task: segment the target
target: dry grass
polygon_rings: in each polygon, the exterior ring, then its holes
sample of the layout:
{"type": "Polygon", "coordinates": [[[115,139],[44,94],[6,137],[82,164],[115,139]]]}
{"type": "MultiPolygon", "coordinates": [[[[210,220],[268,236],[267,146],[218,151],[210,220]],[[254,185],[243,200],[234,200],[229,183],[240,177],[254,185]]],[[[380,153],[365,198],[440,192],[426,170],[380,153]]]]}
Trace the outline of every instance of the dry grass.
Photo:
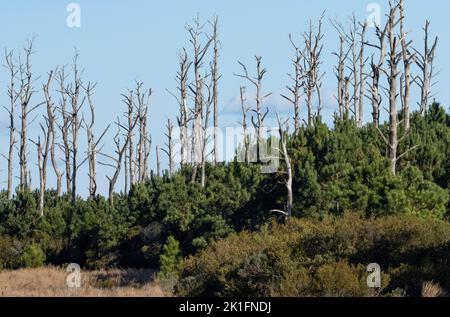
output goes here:
{"type": "Polygon", "coordinates": [[[422,297],[445,297],[446,295],[446,293],[444,289],[437,283],[435,283],[431,281],[432,282],[427,282],[423,283],[422,288],[422,297]]]}
{"type": "Polygon", "coordinates": [[[122,271],[118,270],[83,272],[81,274],[82,287],[79,289],[69,289],[66,284],[66,278],[68,274],[64,269],[48,267],[48,268],[18,270],[14,271],[6,271],[0,272],[0,297],[162,297],[169,296],[169,292],[165,291],[161,283],[154,279],[154,272],[149,270],[126,270],[122,271]]]}

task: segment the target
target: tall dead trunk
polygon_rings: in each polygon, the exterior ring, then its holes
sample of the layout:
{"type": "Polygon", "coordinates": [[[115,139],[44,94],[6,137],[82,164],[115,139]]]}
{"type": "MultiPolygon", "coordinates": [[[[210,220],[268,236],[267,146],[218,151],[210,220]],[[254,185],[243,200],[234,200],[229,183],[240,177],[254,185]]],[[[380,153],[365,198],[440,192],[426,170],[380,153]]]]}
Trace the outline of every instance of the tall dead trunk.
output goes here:
{"type": "Polygon", "coordinates": [[[277,113],[278,130],[280,141],[279,140],[280,145],[280,149],[279,151],[282,158],[285,163],[286,167],[285,173],[286,177],[284,180],[285,187],[287,192],[286,205],[284,211],[280,210],[272,210],[272,212],[282,213],[287,219],[292,217],[293,195],[293,191],[292,187],[293,183],[293,177],[291,161],[288,153],[287,144],[287,137],[288,133],[286,128],[288,119],[283,123],[277,113]]]}
{"type": "Polygon", "coordinates": [[[48,131],[48,141],[50,149],[50,155],[52,166],[56,176],[56,180],[57,184],[56,186],[57,194],[60,197],[62,194],[62,180],[63,174],[59,169],[57,160],[56,155],[56,131],[55,127],[56,123],[56,114],[55,116],[56,109],[50,90],[54,78],[54,74],[58,71],[57,70],[54,72],[52,71],[49,75],[47,83],[43,88],[44,94],[46,101],[47,108],[48,131]]]}
{"type": "Polygon", "coordinates": [[[429,106],[429,101],[431,93],[432,81],[434,77],[434,63],[435,53],[438,42],[438,37],[436,37],[432,45],[430,47],[429,38],[429,30],[430,22],[427,20],[424,29],[424,48],[423,52],[415,51],[417,57],[415,58],[417,66],[419,67],[422,73],[418,80],[418,84],[420,88],[421,92],[420,111],[422,116],[425,116],[429,106]]]}
{"type": "Polygon", "coordinates": [[[88,166],[89,188],[89,198],[92,200],[96,198],[97,192],[97,155],[101,149],[98,148],[99,144],[105,135],[108,130],[110,126],[105,129],[98,139],[95,138],[94,130],[95,120],[95,109],[92,97],[96,84],[88,83],[86,90],[86,94],[89,106],[91,116],[89,124],[85,123],[85,126],[87,134],[87,141],[88,145],[87,156],[88,166]]]}
{"type": "Polygon", "coordinates": [[[62,143],[60,146],[62,149],[64,156],[65,173],[66,186],[66,190],[67,194],[71,196],[72,190],[72,180],[71,157],[70,134],[70,130],[71,120],[69,111],[67,105],[68,99],[67,90],[65,82],[67,78],[64,68],[61,68],[58,73],[58,80],[60,97],[58,109],[61,115],[62,123],[58,125],[62,138],[62,143]]]}
{"type": "Polygon", "coordinates": [[[246,88],[242,85],[240,88],[240,97],[242,116],[242,122],[241,124],[243,131],[244,159],[244,161],[247,165],[250,161],[250,141],[247,124],[247,115],[248,113],[251,109],[251,107],[246,107],[245,104],[246,100],[245,93],[246,88]]]}
{"type": "Polygon", "coordinates": [[[5,52],[6,69],[8,69],[10,76],[10,80],[8,88],[9,108],[4,107],[7,111],[9,116],[9,141],[8,156],[4,158],[6,158],[8,166],[7,195],[8,199],[12,199],[13,195],[13,180],[14,158],[14,148],[17,143],[15,134],[16,132],[15,122],[17,99],[18,101],[19,95],[15,89],[15,84],[19,70],[17,68],[14,62],[14,57],[13,52],[5,52]]]}
{"type": "Polygon", "coordinates": [[[303,55],[303,67],[306,74],[303,85],[306,98],[306,104],[308,115],[307,123],[308,127],[313,127],[315,118],[319,117],[323,106],[322,103],[321,93],[322,79],[325,74],[320,72],[320,65],[322,64],[321,55],[323,48],[322,40],[324,36],[322,31],[324,15],[323,13],[318,22],[317,30],[315,28],[312,21],[309,22],[309,30],[303,34],[303,37],[305,48],[303,55]],[[314,97],[316,93],[318,101],[317,107],[317,111],[314,111],[313,107],[314,97]]]}
{"type": "Polygon", "coordinates": [[[162,150],[166,153],[169,163],[169,177],[172,177],[175,167],[174,160],[173,131],[173,126],[172,122],[169,118],[166,126],[167,131],[165,135],[167,139],[166,147],[167,148],[162,150]]]}
{"type": "Polygon", "coordinates": [[[410,52],[410,46],[412,42],[407,42],[407,35],[405,29],[404,23],[405,17],[405,13],[404,0],[400,0],[400,27],[401,45],[403,62],[404,70],[404,75],[402,76],[404,85],[401,93],[404,122],[405,131],[410,131],[410,103],[411,69],[411,65],[414,59],[414,55],[410,52]]]}
{"type": "Polygon", "coordinates": [[[255,103],[256,107],[252,110],[256,116],[252,116],[251,119],[256,135],[256,155],[257,163],[261,163],[263,159],[262,154],[261,155],[262,150],[264,135],[263,136],[264,128],[264,122],[267,115],[269,111],[267,107],[264,113],[262,109],[265,99],[271,95],[271,93],[264,95],[262,89],[262,81],[267,71],[266,69],[262,67],[262,58],[258,56],[255,56],[256,64],[256,77],[254,78],[250,76],[246,67],[244,64],[238,61],[241,66],[243,70],[244,74],[240,75],[235,73],[235,76],[242,78],[246,80],[255,86],[256,92],[255,103]]]}
{"type": "Polygon", "coordinates": [[[380,110],[382,101],[380,90],[380,78],[383,71],[383,66],[385,61],[386,53],[386,35],[388,24],[383,28],[385,29],[376,28],[376,34],[379,44],[372,44],[365,41],[365,44],[378,50],[379,52],[379,58],[377,62],[375,62],[373,54],[370,66],[371,66],[371,71],[370,78],[371,76],[370,96],[372,107],[372,118],[374,126],[377,128],[379,127],[380,114],[380,110]]]}
{"type": "Polygon", "coordinates": [[[157,167],[156,165],[157,171],[157,177],[161,177],[161,171],[160,154],[159,145],[156,145],[156,163],[157,167]]]}
{"type": "Polygon", "coordinates": [[[188,126],[190,121],[189,112],[187,101],[187,93],[188,83],[187,85],[189,70],[192,64],[189,60],[186,49],[182,49],[184,50],[179,54],[179,70],[176,77],[178,85],[179,96],[172,94],[178,102],[179,106],[179,115],[177,118],[177,120],[180,132],[180,148],[181,166],[185,166],[188,161],[189,151],[188,130],[188,126]]]}
{"type": "Polygon", "coordinates": [[[194,96],[194,104],[192,142],[192,155],[193,153],[192,161],[194,166],[192,175],[191,182],[195,182],[199,162],[201,165],[202,149],[201,143],[202,141],[202,124],[203,102],[203,94],[202,96],[203,82],[202,69],[205,56],[213,40],[212,37],[206,40],[205,44],[201,44],[201,37],[203,34],[203,27],[201,24],[198,15],[194,22],[194,26],[187,26],[186,29],[189,33],[194,55],[193,61],[194,81],[193,88],[190,88],[194,96]]]}
{"type": "Polygon", "coordinates": [[[45,103],[39,104],[30,108],[31,99],[35,91],[33,85],[34,80],[32,70],[31,58],[34,52],[33,50],[34,38],[30,39],[24,48],[25,58],[25,62],[20,61],[19,71],[20,75],[20,84],[19,95],[21,110],[20,118],[21,118],[20,142],[19,147],[20,182],[20,189],[25,190],[31,188],[28,179],[29,174],[28,165],[28,130],[28,118],[29,114],[45,103]]]}
{"type": "Polygon", "coordinates": [[[212,37],[213,43],[213,61],[211,67],[212,88],[213,98],[213,118],[214,131],[213,135],[214,145],[214,158],[213,163],[217,164],[219,160],[219,154],[218,131],[219,120],[218,115],[218,96],[219,94],[218,89],[218,85],[220,77],[218,66],[219,54],[219,46],[218,21],[218,17],[215,17],[212,23],[213,31],[212,37]]]}
{"type": "Polygon", "coordinates": [[[300,51],[299,47],[296,46],[292,39],[292,35],[289,35],[290,42],[293,47],[295,51],[295,55],[292,61],[292,64],[294,68],[294,72],[288,75],[292,82],[292,85],[286,87],[292,96],[280,95],[285,99],[290,103],[291,103],[294,109],[294,130],[295,135],[298,135],[300,131],[300,103],[301,89],[303,88],[305,75],[304,70],[302,64],[302,60],[304,53],[300,51]]]}
{"type": "Polygon", "coordinates": [[[137,116],[139,132],[138,150],[137,154],[138,174],[138,182],[141,183],[145,182],[148,178],[149,174],[148,171],[148,167],[150,152],[150,145],[151,141],[150,136],[148,130],[148,118],[150,98],[152,95],[152,89],[142,91],[143,83],[137,83],[136,88],[135,94],[137,102],[137,116]]]}
{"type": "Polygon", "coordinates": [[[388,78],[389,88],[389,131],[388,154],[391,165],[391,171],[393,175],[396,175],[396,169],[398,145],[398,119],[397,102],[398,90],[397,86],[399,73],[397,68],[401,58],[401,54],[397,51],[398,47],[398,38],[395,33],[395,27],[398,23],[397,18],[397,13],[398,7],[391,6],[390,14],[388,19],[387,36],[390,50],[389,53],[389,74],[388,78]]]}
{"type": "Polygon", "coordinates": [[[359,61],[359,99],[358,98],[359,104],[358,123],[358,127],[362,128],[363,124],[364,116],[364,103],[365,89],[366,77],[364,69],[365,69],[365,65],[367,61],[364,54],[365,52],[364,47],[365,49],[365,35],[367,28],[367,22],[360,24],[360,31],[359,35],[360,43],[359,41],[360,46],[359,55],[358,57],[359,61]]]}
{"type": "Polygon", "coordinates": [[[70,110],[70,124],[71,138],[70,142],[71,158],[71,167],[72,171],[71,180],[71,197],[72,203],[75,203],[77,196],[77,179],[79,166],[78,163],[78,143],[79,133],[81,126],[82,122],[80,116],[80,112],[82,107],[84,103],[84,98],[80,103],[80,96],[82,85],[82,81],[80,77],[80,71],[78,68],[78,61],[79,55],[76,51],[73,63],[73,83],[68,86],[66,92],[70,100],[71,109],[70,110]]]}

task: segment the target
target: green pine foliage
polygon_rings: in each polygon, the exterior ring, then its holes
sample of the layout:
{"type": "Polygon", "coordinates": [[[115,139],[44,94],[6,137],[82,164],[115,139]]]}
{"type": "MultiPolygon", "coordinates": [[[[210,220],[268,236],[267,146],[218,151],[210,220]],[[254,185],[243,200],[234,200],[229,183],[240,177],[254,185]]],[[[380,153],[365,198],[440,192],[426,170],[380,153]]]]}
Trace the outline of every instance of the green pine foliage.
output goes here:
{"type": "Polygon", "coordinates": [[[166,244],[164,245],[162,254],[160,256],[160,276],[163,278],[167,278],[173,276],[178,276],[182,272],[183,266],[183,260],[179,246],[179,242],[172,236],[169,236],[166,244]]]}

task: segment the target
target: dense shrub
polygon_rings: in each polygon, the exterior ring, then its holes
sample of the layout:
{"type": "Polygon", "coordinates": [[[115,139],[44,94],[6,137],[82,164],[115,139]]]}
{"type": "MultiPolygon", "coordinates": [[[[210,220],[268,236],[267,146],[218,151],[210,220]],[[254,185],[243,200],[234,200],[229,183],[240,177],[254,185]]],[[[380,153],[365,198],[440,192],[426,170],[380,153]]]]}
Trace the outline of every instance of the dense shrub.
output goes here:
{"type": "Polygon", "coordinates": [[[420,287],[424,281],[433,280],[450,289],[450,284],[448,267],[450,238],[450,223],[429,218],[423,219],[408,215],[366,219],[355,214],[346,214],[341,218],[332,218],[321,221],[292,219],[285,225],[273,224],[272,228],[258,233],[243,232],[214,243],[197,255],[190,257],[186,260],[182,278],[177,286],[178,294],[188,296],[239,296],[243,295],[262,296],[370,296],[377,294],[388,294],[402,289],[410,295],[420,295],[420,287]],[[367,276],[366,269],[369,263],[378,263],[382,269],[382,289],[377,293],[367,287],[366,280],[367,276]]]}
{"type": "Polygon", "coordinates": [[[43,266],[46,259],[45,253],[39,245],[34,243],[26,247],[21,257],[22,262],[24,267],[29,268],[37,268],[43,266]]]}

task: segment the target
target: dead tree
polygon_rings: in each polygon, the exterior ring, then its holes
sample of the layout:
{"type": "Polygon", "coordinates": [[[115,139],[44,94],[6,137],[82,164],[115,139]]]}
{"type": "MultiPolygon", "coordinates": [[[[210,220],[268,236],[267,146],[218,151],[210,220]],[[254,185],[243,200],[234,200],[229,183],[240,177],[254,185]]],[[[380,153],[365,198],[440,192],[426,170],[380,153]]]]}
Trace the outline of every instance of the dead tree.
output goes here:
{"type": "Polygon", "coordinates": [[[5,49],[5,58],[6,64],[5,66],[9,72],[10,77],[10,81],[8,87],[9,108],[4,107],[8,113],[9,117],[9,140],[8,157],[4,156],[7,162],[8,166],[8,172],[7,195],[8,199],[12,199],[13,195],[13,180],[14,158],[14,149],[17,143],[16,137],[15,135],[16,131],[15,122],[16,110],[17,102],[19,98],[19,94],[15,91],[15,84],[19,70],[17,68],[14,62],[14,56],[13,51],[7,53],[5,49]]]}
{"type": "Polygon", "coordinates": [[[37,149],[38,163],[37,162],[39,173],[39,180],[40,178],[39,187],[39,212],[41,217],[45,216],[44,215],[44,208],[46,185],[46,181],[47,173],[46,175],[48,157],[49,151],[49,141],[48,124],[48,120],[46,120],[47,124],[47,129],[41,123],[41,129],[44,135],[45,140],[43,145],[42,145],[40,136],[38,137],[38,141],[31,141],[36,145],[37,149]]]}
{"type": "Polygon", "coordinates": [[[206,40],[205,44],[202,44],[202,38],[204,25],[201,25],[198,15],[194,22],[194,26],[186,26],[186,29],[189,34],[194,56],[193,59],[194,83],[190,89],[194,96],[193,126],[192,139],[192,152],[193,156],[192,158],[194,166],[191,181],[195,182],[199,159],[201,157],[201,145],[202,137],[201,132],[202,128],[203,98],[202,94],[203,84],[202,70],[204,59],[213,40],[212,36],[206,40]]]}
{"type": "Polygon", "coordinates": [[[92,98],[93,94],[96,84],[87,83],[88,84],[85,90],[88,102],[91,116],[89,124],[85,122],[85,127],[87,135],[87,152],[86,158],[88,162],[89,191],[89,195],[90,199],[95,199],[97,192],[97,155],[102,151],[102,147],[99,148],[99,144],[109,129],[110,125],[109,124],[97,140],[94,133],[95,117],[95,109],[92,98]]]}
{"type": "Polygon", "coordinates": [[[205,84],[206,89],[207,93],[207,96],[203,102],[206,106],[203,114],[202,115],[203,120],[202,125],[202,129],[201,152],[202,150],[201,159],[201,187],[205,189],[206,183],[206,165],[207,161],[208,153],[206,153],[207,149],[207,146],[209,142],[209,136],[207,132],[209,124],[209,120],[211,111],[211,106],[213,105],[214,101],[213,93],[212,89],[213,83],[209,84],[205,84]]]}
{"type": "Polygon", "coordinates": [[[404,70],[401,82],[402,83],[401,96],[402,106],[404,119],[404,123],[405,131],[409,131],[410,127],[410,95],[412,78],[411,77],[411,64],[414,62],[415,54],[411,53],[410,46],[412,44],[412,40],[408,42],[406,38],[407,34],[405,30],[404,22],[405,18],[405,13],[404,0],[400,0],[399,7],[400,5],[400,31],[402,54],[404,70]]]}
{"type": "Polygon", "coordinates": [[[71,122],[71,118],[67,104],[68,104],[68,97],[65,82],[68,76],[66,75],[64,67],[59,69],[57,76],[59,87],[59,91],[60,97],[59,101],[58,110],[61,116],[62,122],[58,124],[58,128],[60,132],[62,139],[62,144],[59,144],[59,146],[62,151],[64,155],[65,174],[66,184],[66,190],[67,194],[71,195],[72,191],[72,180],[71,157],[70,132],[71,122]]]}
{"type": "Polygon", "coordinates": [[[337,31],[339,35],[339,52],[332,53],[338,58],[338,63],[334,70],[337,81],[337,90],[338,90],[336,99],[338,104],[339,114],[340,119],[349,119],[349,108],[348,91],[349,77],[346,76],[346,65],[351,48],[346,47],[346,34],[344,29],[340,23],[336,21],[331,21],[332,25],[337,31]]]}
{"type": "Polygon", "coordinates": [[[359,65],[359,79],[358,88],[359,98],[358,96],[359,105],[358,120],[357,124],[360,129],[363,125],[364,115],[364,103],[365,89],[366,75],[364,70],[367,59],[365,56],[365,36],[368,24],[365,22],[363,23],[359,23],[360,27],[360,32],[358,33],[359,39],[359,53],[358,57],[359,65]]]}
{"type": "Polygon", "coordinates": [[[213,95],[213,117],[214,131],[213,135],[214,145],[214,159],[213,161],[216,165],[219,160],[218,135],[218,127],[219,123],[218,112],[218,84],[221,76],[219,73],[218,65],[219,55],[219,46],[220,44],[218,30],[218,19],[217,15],[211,23],[213,30],[212,38],[213,46],[213,60],[211,64],[212,91],[213,95]]]}
{"type": "Polygon", "coordinates": [[[431,96],[431,89],[433,85],[432,81],[435,75],[434,70],[434,63],[435,53],[438,42],[438,37],[435,37],[433,44],[430,47],[429,38],[429,30],[430,22],[426,21],[425,27],[423,28],[424,32],[424,49],[422,53],[415,49],[416,56],[415,60],[417,65],[421,70],[422,74],[418,79],[418,84],[420,88],[421,92],[420,111],[422,116],[425,116],[429,105],[429,100],[431,96]]]}
{"type": "Polygon", "coordinates": [[[322,79],[325,74],[320,72],[320,65],[322,64],[321,55],[323,48],[322,40],[324,36],[322,32],[324,13],[319,20],[317,29],[315,29],[311,20],[309,24],[309,30],[303,34],[305,49],[303,56],[304,69],[306,73],[303,86],[306,97],[306,104],[308,112],[308,119],[307,123],[308,127],[312,127],[314,124],[314,119],[320,116],[322,108],[322,100],[321,93],[322,79]],[[318,101],[317,112],[313,111],[314,94],[317,94],[318,101]]]}
{"type": "Polygon", "coordinates": [[[252,109],[256,117],[252,116],[251,119],[256,135],[256,141],[257,145],[256,154],[257,162],[260,163],[262,162],[261,148],[262,146],[264,135],[263,136],[264,128],[264,121],[269,111],[268,107],[264,113],[262,109],[265,99],[273,93],[271,93],[264,95],[262,88],[262,82],[267,70],[262,67],[262,58],[258,56],[255,56],[256,64],[256,76],[254,77],[250,76],[248,72],[247,68],[242,62],[238,61],[243,70],[243,74],[235,74],[235,76],[242,78],[246,80],[255,86],[256,92],[255,100],[256,104],[256,108],[252,109]]]}
{"type": "Polygon", "coordinates": [[[169,91],[168,92],[176,99],[179,106],[179,116],[177,116],[177,120],[180,132],[180,150],[181,166],[185,166],[188,162],[189,150],[188,131],[188,127],[190,120],[189,108],[187,103],[188,77],[189,72],[192,62],[190,62],[185,47],[179,55],[179,69],[177,73],[176,80],[178,84],[177,88],[179,95],[173,93],[169,91]]]}
{"type": "Polygon", "coordinates": [[[85,100],[85,98],[80,100],[81,89],[83,84],[80,76],[82,72],[78,67],[78,61],[79,55],[76,51],[73,63],[73,81],[66,89],[66,93],[70,101],[71,108],[70,113],[71,141],[70,139],[71,153],[71,167],[72,171],[71,180],[71,197],[73,204],[76,200],[77,194],[77,176],[80,166],[78,162],[78,141],[80,129],[82,125],[82,121],[80,117],[81,110],[85,100]]]}
{"type": "MultiPolygon", "coordinates": [[[[126,126],[122,125],[118,117],[116,123],[117,131],[114,137],[115,155],[113,156],[100,152],[101,155],[108,158],[113,161],[113,164],[99,162],[99,164],[113,168],[114,172],[112,176],[106,176],[109,182],[109,203],[112,208],[114,205],[114,193],[115,187],[119,177],[121,171],[123,159],[131,136],[131,131],[126,126]],[[121,141],[123,135],[125,140],[123,143],[123,145],[121,141]],[[124,133],[121,132],[124,131],[124,133]]],[[[137,119],[134,123],[134,126],[137,122],[137,119]]]]}
{"type": "Polygon", "coordinates": [[[399,4],[394,5],[392,1],[389,1],[390,9],[386,29],[386,34],[389,48],[388,59],[389,71],[383,70],[387,76],[389,87],[388,86],[389,104],[389,135],[387,139],[379,128],[378,130],[388,147],[388,155],[390,163],[391,174],[396,175],[396,169],[397,163],[402,157],[406,156],[409,152],[417,147],[415,145],[400,155],[398,153],[398,145],[407,137],[408,133],[406,132],[403,137],[399,138],[398,133],[398,128],[399,124],[398,119],[397,98],[399,94],[398,91],[398,76],[402,73],[398,70],[398,66],[402,58],[402,50],[398,51],[399,42],[401,42],[401,37],[397,36],[395,32],[396,27],[400,24],[401,20],[397,15],[400,8],[399,4]]]}
{"type": "Polygon", "coordinates": [[[288,96],[281,94],[282,97],[290,103],[291,103],[294,109],[294,130],[295,135],[298,135],[300,130],[300,104],[301,90],[304,86],[304,82],[305,74],[302,63],[302,59],[304,55],[304,52],[301,52],[299,48],[294,42],[290,33],[289,39],[295,51],[294,57],[292,60],[292,64],[294,68],[294,72],[291,74],[287,74],[292,82],[292,85],[286,87],[289,92],[290,92],[291,96],[288,96]]]}
{"type": "MultiPolygon", "coordinates": [[[[151,138],[149,134],[148,125],[148,118],[150,99],[152,95],[152,89],[143,90],[143,83],[139,81],[136,85],[136,89],[135,94],[137,105],[136,107],[139,132],[139,140],[137,146],[138,182],[141,183],[145,182],[148,178],[148,168],[150,152],[150,148],[151,138]]],[[[131,135],[132,135],[133,131],[130,131],[131,135]]]]}
{"type": "Polygon", "coordinates": [[[161,175],[161,171],[160,154],[159,145],[156,145],[156,163],[157,173],[157,177],[160,177],[161,175]]]}
{"type": "Polygon", "coordinates": [[[397,99],[398,93],[397,89],[398,77],[400,73],[398,70],[398,65],[401,59],[401,52],[397,52],[398,44],[398,38],[395,33],[395,28],[400,21],[397,17],[398,6],[391,5],[390,13],[388,18],[387,37],[389,48],[389,65],[390,73],[388,74],[389,92],[389,134],[388,145],[389,149],[388,153],[391,164],[391,171],[394,176],[396,173],[396,168],[398,145],[398,122],[397,99]]]}
{"type": "Polygon", "coordinates": [[[59,170],[56,154],[56,131],[55,127],[56,123],[56,117],[55,113],[56,111],[56,107],[52,97],[50,89],[52,83],[54,79],[54,74],[58,72],[58,70],[50,72],[47,83],[43,86],[43,90],[46,102],[47,118],[47,125],[48,131],[47,131],[49,147],[50,147],[50,155],[52,166],[56,176],[57,186],[57,195],[60,196],[62,195],[62,181],[63,173],[59,170]]]}
{"type": "Polygon", "coordinates": [[[272,210],[271,212],[281,213],[285,218],[289,218],[292,216],[293,194],[292,186],[293,182],[293,177],[291,161],[289,157],[287,146],[287,142],[288,132],[287,133],[288,120],[282,122],[280,118],[277,113],[278,130],[279,134],[280,141],[279,139],[280,147],[279,152],[286,166],[286,170],[284,173],[286,176],[283,182],[286,188],[287,196],[285,210],[272,210]]]}
{"type": "Polygon", "coordinates": [[[41,122],[40,126],[44,137],[44,142],[42,145],[40,135],[37,142],[31,141],[36,145],[37,149],[38,159],[38,164],[40,185],[39,196],[39,207],[40,217],[44,216],[44,208],[46,188],[47,178],[47,169],[48,161],[50,153],[50,148],[52,145],[53,138],[51,125],[54,120],[53,111],[54,113],[54,104],[51,97],[50,92],[51,84],[53,80],[54,72],[50,71],[47,82],[43,85],[43,89],[46,102],[47,116],[44,116],[45,126],[41,122]]]}
{"type": "Polygon", "coordinates": [[[242,119],[241,126],[243,130],[243,134],[244,156],[244,160],[247,165],[250,161],[250,137],[248,132],[247,119],[247,115],[248,113],[251,109],[251,107],[246,107],[245,102],[246,102],[245,91],[246,90],[245,86],[241,86],[240,89],[240,99],[242,115],[242,119]]]}
{"type": "Polygon", "coordinates": [[[386,24],[383,30],[378,25],[376,28],[376,34],[379,44],[372,44],[366,41],[365,44],[378,50],[379,52],[379,58],[376,62],[373,54],[372,56],[370,65],[371,67],[371,71],[370,75],[371,79],[370,88],[370,98],[372,106],[372,113],[373,123],[376,128],[379,128],[380,110],[382,102],[382,97],[380,91],[380,81],[381,75],[386,56],[386,35],[388,24],[386,24]]]}
{"type": "Polygon", "coordinates": [[[166,126],[167,132],[165,135],[167,138],[167,143],[165,143],[166,149],[162,149],[166,154],[168,158],[169,164],[169,177],[172,177],[173,173],[175,169],[174,158],[173,134],[173,124],[172,122],[169,118],[166,126]]]}
{"type": "MultiPolygon", "coordinates": [[[[35,91],[32,83],[36,80],[33,78],[32,69],[31,58],[34,52],[33,51],[34,38],[32,38],[24,48],[25,62],[19,61],[20,86],[19,91],[19,95],[21,110],[20,118],[21,122],[20,136],[19,153],[20,177],[20,189],[24,190],[29,188],[28,175],[29,174],[28,167],[28,150],[27,146],[28,136],[27,130],[30,123],[28,119],[29,115],[45,103],[40,103],[30,108],[31,99],[35,91]]],[[[34,119],[30,120],[34,122],[34,119]]]]}
{"type": "Polygon", "coordinates": [[[129,191],[128,190],[128,180],[129,178],[130,188],[136,184],[136,176],[137,168],[135,155],[134,150],[134,132],[133,123],[136,119],[135,106],[134,90],[129,90],[128,94],[122,94],[123,100],[127,107],[127,120],[128,128],[131,132],[131,137],[128,144],[128,152],[125,158],[125,192],[129,191]]]}

